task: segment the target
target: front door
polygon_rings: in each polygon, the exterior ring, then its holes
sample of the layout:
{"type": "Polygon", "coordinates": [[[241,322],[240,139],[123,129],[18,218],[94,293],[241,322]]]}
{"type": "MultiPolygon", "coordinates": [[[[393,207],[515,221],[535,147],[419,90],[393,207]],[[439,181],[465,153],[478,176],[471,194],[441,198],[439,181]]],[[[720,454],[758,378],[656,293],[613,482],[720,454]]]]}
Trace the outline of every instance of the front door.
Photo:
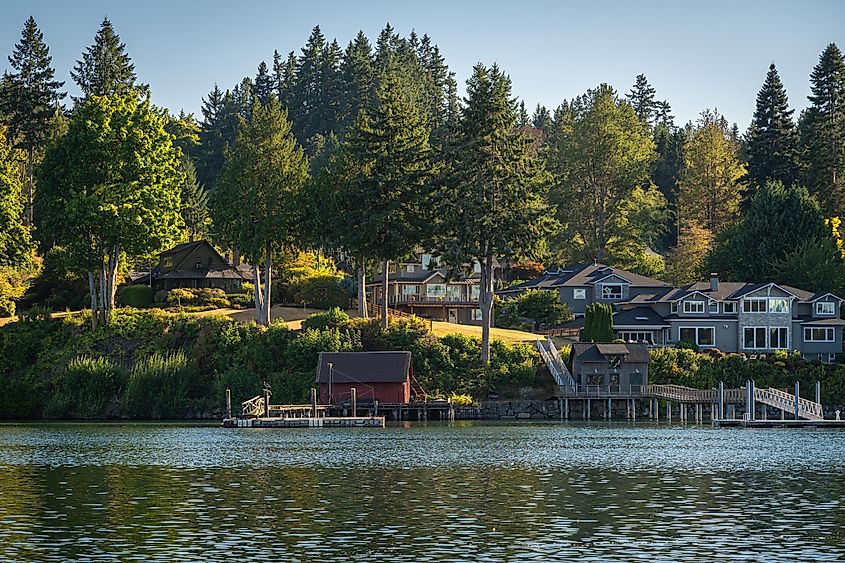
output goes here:
{"type": "Polygon", "coordinates": [[[448,309],[448,322],[453,323],[457,323],[458,321],[458,313],[457,309],[448,309]]]}

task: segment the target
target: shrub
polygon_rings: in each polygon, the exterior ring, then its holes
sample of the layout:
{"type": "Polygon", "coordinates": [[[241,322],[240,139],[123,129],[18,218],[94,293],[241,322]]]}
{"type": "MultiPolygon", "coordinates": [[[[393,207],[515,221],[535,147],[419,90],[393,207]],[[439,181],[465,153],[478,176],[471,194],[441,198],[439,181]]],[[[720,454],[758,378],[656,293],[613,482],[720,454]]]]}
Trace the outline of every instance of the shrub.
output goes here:
{"type": "Polygon", "coordinates": [[[460,394],[452,393],[449,397],[450,402],[459,406],[471,406],[474,404],[474,400],[472,396],[464,394],[460,394]]]}
{"type": "Polygon", "coordinates": [[[585,320],[581,340],[585,342],[610,342],[613,338],[613,329],[612,306],[604,303],[593,303],[586,308],[585,320]]]}
{"type": "Polygon", "coordinates": [[[156,352],[149,356],[140,358],[131,368],[123,401],[124,412],[130,416],[146,418],[183,418],[189,407],[192,388],[196,385],[195,372],[189,362],[187,354],[182,350],[165,354],[156,352]]]}
{"type": "Polygon", "coordinates": [[[80,356],[71,360],[67,365],[64,372],[54,383],[53,393],[45,407],[45,416],[49,418],[78,418],[82,419],[103,418],[114,414],[114,405],[121,392],[125,382],[123,373],[111,359],[103,357],[95,358],[80,356]]]}
{"type": "Polygon", "coordinates": [[[231,306],[237,308],[250,308],[254,306],[254,296],[250,294],[229,294],[228,299],[231,306]]]}
{"type": "Polygon", "coordinates": [[[167,291],[166,301],[167,305],[172,307],[179,306],[193,306],[222,308],[231,306],[226,294],[222,289],[214,288],[176,288],[167,291]]]}
{"type": "Polygon", "coordinates": [[[573,316],[568,306],[561,301],[557,292],[545,290],[528,290],[514,298],[497,304],[496,323],[500,327],[532,330],[544,327],[561,325],[572,320],[573,316]]]}
{"type": "Polygon", "coordinates": [[[129,306],[141,309],[151,307],[153,301],[154,293],[152,287],[145,285],[131,285],[122,287],[117,294],[118,303],[125,306],[129,306]]]}
{"type": "Polygon", "coordinates": [[[347,313],[337,307],[332,307],[328,312],[322,313],[316,313],[308,316],[302,323],[303,329],[316,329],[321,330],[330,327],[336,327],[347,322],[350,319],[347,313]]]}
{"type": "Polygon", "coordinates": [[[296,302],[322,309],[329,309],[333,307],[345,307],[349,299],[346,290],[341,286],[339,277],[331,275],[318,275],[306,278],[291,285],[290,291],[293,295],[296,302]]]}

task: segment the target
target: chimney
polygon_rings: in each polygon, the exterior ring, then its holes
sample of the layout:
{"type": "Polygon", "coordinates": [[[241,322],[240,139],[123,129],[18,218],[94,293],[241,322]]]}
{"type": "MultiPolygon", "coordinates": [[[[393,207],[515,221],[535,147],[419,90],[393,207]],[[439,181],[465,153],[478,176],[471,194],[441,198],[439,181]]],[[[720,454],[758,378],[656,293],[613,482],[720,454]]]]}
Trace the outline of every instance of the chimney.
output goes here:
{"type": "Polygon", "coordinates": [[[718,291],[719,287],[719,282],[718,273],[711,273],[710,276],[710,292],[714,292],[718,291]]]}

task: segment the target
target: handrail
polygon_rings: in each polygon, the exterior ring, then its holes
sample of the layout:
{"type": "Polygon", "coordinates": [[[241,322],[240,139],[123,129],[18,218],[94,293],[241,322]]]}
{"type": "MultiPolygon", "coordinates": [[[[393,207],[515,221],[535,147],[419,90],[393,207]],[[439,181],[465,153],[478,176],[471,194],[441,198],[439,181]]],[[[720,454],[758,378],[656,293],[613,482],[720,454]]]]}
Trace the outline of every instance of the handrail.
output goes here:
{"type": "MultiPolygon", "coordinates": [[[[786,412],[794,412],[795,406],[795,395],[789,393],[775,388],[755,389],[755,400],[780,409],[786,412]]],[[[805,399],[798,397],[798,416],[810,420],[818,420],[823,418],[823,409],[821,404],[805,399]]]]}
{"type": "Polygon", "coordinates": [[[260,416],[264,411],[264,396],[257,396],[242,403],[242,414],[245,416],[260,416]]]}

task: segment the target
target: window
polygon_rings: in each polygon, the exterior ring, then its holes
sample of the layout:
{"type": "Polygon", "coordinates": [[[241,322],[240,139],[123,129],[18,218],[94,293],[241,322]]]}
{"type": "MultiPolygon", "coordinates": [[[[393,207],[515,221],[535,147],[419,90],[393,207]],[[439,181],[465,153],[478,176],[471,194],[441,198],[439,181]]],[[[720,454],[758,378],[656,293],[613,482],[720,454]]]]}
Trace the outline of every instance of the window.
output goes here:
{"type": "Polygon", "coordinates": [[[426,287],[426,294],[428,298],[441,299],[445,296],[446,292],[446,284],[428,284],[426,287]]]}
{"type": "Polygon", "coordinates": [[[479,301],[480,297],[480,285],[476,284],[470,286],[470,297],[472,301],[479,301]]]}
{"type": "Polygon", "coordinates": [[[768,298],[745,298],[742,303],[742,309],[743,313],[763,313],[767,312],[767,306],[768,298]]]}
{"type": "Polygon", "coordinates": [[[745,327],[743,330],[743,347],[746,349],[764,349],[768,346],[766,342],[767,331],[766,327],[745,327]]]}
{"type": "Polygon", "coordinates": [[[804,342],[835,342],[835,328],[814,328],[806,327],[804,330],[804,342]]]}
{"type": "Polygon", "coordinates": [[[676,314],[678,313],[678,303],[677,301],[673,301],[671,304],[671,313],[676,314]]]}
{"type": "Polygon", "coordinates": [[[482,319],[482,314],[481,309],[477,308],[473,308],[471,316],[472,320],[477,321],[483,320],[482,319]]]}
{"type": "Polygon", "coordinates": [[[611,299],[621,299],[623,296],[623,284],[602,284],[602,298],[610,300],[611,299]]]}
{"type": "Polygon", "coordinates": [[[413,264],[407,264],[406,267],[406,269],[408,273],[414,273],[415,269],[415,265],[413,264]]]}
{"type": "Polygon", "coordinates": [[[618,369],[622,362],[622,357],[619,355],[612,355],[607,357],[608,366],[612,369],[618,369]]]}
{"type": "Polygon", "coordinates": [[[713,300],[712,299],[709,303],[709,312],[712,313],[717,314],[719,311],[719,306],[717,301],[713,300]]]}
{"type": "Polygon", "coordinates": [[[835,302],[816,302],[816,315],[835,315],[835,302]]]}
{"type": "Polygon", "coordinates": [[[397,268],[396,263],[392,262],[391,261],[388,265],[388,273],[391,274],[395,274],[397,270],[397,268]]]}
{"type": "Polygon", "coordinates": [[[789,313],[789,301],[784,298],[769,298],[768,309],[770,313],[789,313]]]}
{"type": "Polygon", "coordinates": [[[683,313],[704,313],[705,309],[704,301],[683,301],[683,313]]]}
{"type": "Polygon", "coordinates": [[[448,285],[446,288],[446,296],[449,301],[462,301],[461,289],[462,289],[460,285],[448,285]]]}
{"type": "Polygon", "coordinates": [[[431,262],[432,258],[431,254],[424,254],[421,256],[422,268],[425,270],[430,270],[432,265],[431,262]]]}
{"type": "Polygon", "coordinates": [[[694,343],[699,346],[710,347],[715,346],[715,327],[679,327],[679,341],[685,341],[694,343]]]}
{"type": "Polygon", "coordinates": [[[415,296],[419,294],[419,285],[402,285],[402,294],[406,296],[411,296],[411,295],[415,296]]]}
{"type": "Polygon", "coordinates": [[[724,313],[729,314],[736,313],[736,303],[734,302],[724,302],[723,305],[723,309],[724,313]]]}
{"type": "Polygon", "coordinates": [[[788,349],[788,329],[785,327],[770,327],[769,332],[769,343],[768,347],[772,349],[788,349]]]}
{"type": "Polygon", "coordinates": [[[577,289],[573,289],[573,299],[581,300],[586,299],[586,290],[582,288],[575,288],[577,289]]]}
{"type": "Polygon", "coordinates": [[[478,261],[474,261],[473,266],[473,272],[476,273],[480,274],[481,272],[481,265],[478,261]]]}
{"type": "Polygon", "coordinates": [[[653,344],[653,337],[651,332],[638,332],[624,331],[620,333],[620,338],[627,342],[640,342],[649,344],[653,344]]]}
{"type": "Polygon", "coordinates": [[[162,267],[167,268],[169,268],[173,267],[173,261],[172,257],[166,257],[162,259],[162,267]]]}

